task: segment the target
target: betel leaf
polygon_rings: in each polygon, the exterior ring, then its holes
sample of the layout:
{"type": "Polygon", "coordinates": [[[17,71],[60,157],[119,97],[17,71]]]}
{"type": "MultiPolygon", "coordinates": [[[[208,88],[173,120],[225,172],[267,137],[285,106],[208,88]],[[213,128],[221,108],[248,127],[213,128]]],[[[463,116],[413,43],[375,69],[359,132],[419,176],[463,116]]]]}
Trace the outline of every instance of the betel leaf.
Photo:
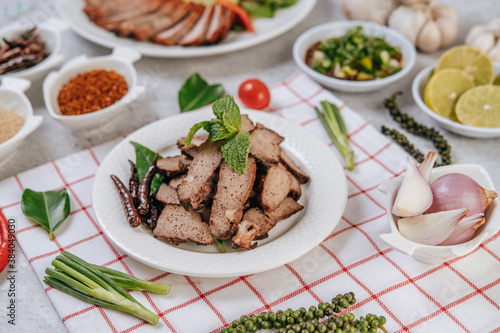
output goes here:
{"type": "Polygon", "coordinates": [[[178,94],[178,100],[181,112],[184,112],[193,110],[212,103],[224,95],[224,90],[221,84],[210,85],[197,73],[195,73],[186,80],[178,94]]]}
{"type": "Polygon", "coordinates": [[[37,223],[49,231],[49,237],[51,241],[53,238],[53,233],[67,218],[70,212],[70,199],[65,187],[58,191],[37,192],[30,189],[25,189],[22,196],[21,206],[23,214],[37,223]]]}
{"type": "MultiPolygon", "coordinates": [[[[156,153],[148,148],[136,142],[131,141],[131,144],[134,146],[136,155],[136,165],[139,181],[141,181],[149,168],[155,157],[156,153]]],[[[156,173],[152,181],[151,186],[150,193],[152,194],[158,190],[161,185],[164,181],[164,177],[160,174],[156,173]]],[[[158,159],[162,158],[159,154],[158,159]]]]}
{"type": "Polygon", "coordinates": [[[246,168],[247,163],[250,144],[250,134],[245,130],[240,130],[237,134],[226,140],[225,144],[222,146],[222,150],[224,158],[229,165],[238,173],[243,174],[246,168]]]}

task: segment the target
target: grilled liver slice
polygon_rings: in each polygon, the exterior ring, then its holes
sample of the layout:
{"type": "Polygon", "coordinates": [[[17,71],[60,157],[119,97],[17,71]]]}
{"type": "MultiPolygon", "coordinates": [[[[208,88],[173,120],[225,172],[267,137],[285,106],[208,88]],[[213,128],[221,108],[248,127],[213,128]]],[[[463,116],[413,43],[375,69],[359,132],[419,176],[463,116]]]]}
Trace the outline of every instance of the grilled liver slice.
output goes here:
{"type": "Polygon", "coordinates": [[[214,184],[213,183],[217,174],[217,170],[222,162],[223,154],[220,148],[223,142],[222,141],[208,142],[208,141],[201,145],[196,156],[193,160],[183,183],[178,186],[178,193],[180,201],[186,204],[190,203],[193,208],[196,209],[200,206],[203,201],[209,198],[212,192],[214,184]]]}
{"type": "Polygon", "coordinates": [[[163,210],[158,220],[157,225],[153,231],[154,236],[168,239],[172,244],[177,245],[188,241],[192,241],[198,244],[207,245],[213,244],[213,239],[209,231],[208,224],[202,221],[201,216],[199,213],[192,211],[187,211],[183,206],[177,205],[166,205],[163,210]]]}
{"type": "Polygon", "coordinates": [[[252,121],[251,121],[247,115],[241,115],[241,125],[240,130],[243,129],[244,129],[249,132],[250,132],[255,129],[255,126],[252,121]]]}
{"type": "Polygon", "coordinates": [[[258,123],[257,126],[250,134],[251,136],[251,142],[249,150],[250,154],[257,158],[259,160],[265,163],[279,163],[280,159],[280,149],[279,144],[285,139],[273,131],[264,127],[258,123]]]}
{"type": "Polygon", "coordinates": [[[192,160],[188,158],[184,155],[178,155],[180,156],[169,157],[163,158],[157,161],[157,170],[162,174],[168,177],[174,177],[185,172],[187,168],[192,162],[192,160]]]}
{"type": "Polygon", "coordinates": [[[261,178],[259,186],[260,190],[258,196],[260,202],[263,208],[265,213],[267,213],[275,209],[287,196],[290,192],[290,188],[292,184],[292,180],[289,175],[289,171],[278,165],[271,165],[268,169],[266,175],[261,178]]]}
{"type": "Polygon", "coordinates": [[[162,184],[158,190],[158,191],[155,197],[157,201],[158,201],[164,204],[180,204],[176,189],[166,184],[162,184]]]}
{"type": "Polygon", "coordinates": [[[238,173],[231,168],[227,162],[223,162],[220,167],[218,187],[217,192],[212,205],[212,210],[210,218],[210,231],[215,239],[229,239],[234,233],[237,225],[240,221],[243,214],[243,208],[251,193],[255,179],[256,173],[256,164],[253,158],[249,158],[246,169],[243,174],[238,173]]]}
{"type": "Polygon", "coordinates": [[[168,185],[177,190],[179,185],[182,184],[187,175],[188,174],[185,174],[178,176],[170,180],[169,184],[168,185]]]}
{"type": "Polygon", "coordinates": [[[195,157],[197,152],[199,148],[207,139],[208,138],[199,137],[195,136],[191,141],[191,145],[185,145],[184,142],[186,140],[186,136],[181,139],[177,141],[177,145],[179,149],[180,149],[182,153],[193,158],[195,157]]]}
{"type": "Polygon", "coordinates": [[[304,207],[297,202],[292,198],[290,197],[286,197],[280,204],[276,209],[268,213],[267,216],[272,219],[275,223],[279,221],[287,218],[296,213],[304,208],[304,207]]]}
{"type": "Polygon", "coordinates": [[[291,157],[282,149],[280,149],[280,157],[281,161],[286,167],[288,171],[289,171],[296,177],[300,184],[304,184],[308,182],[310,178],[303,170],[301,170],[291,157]]]}

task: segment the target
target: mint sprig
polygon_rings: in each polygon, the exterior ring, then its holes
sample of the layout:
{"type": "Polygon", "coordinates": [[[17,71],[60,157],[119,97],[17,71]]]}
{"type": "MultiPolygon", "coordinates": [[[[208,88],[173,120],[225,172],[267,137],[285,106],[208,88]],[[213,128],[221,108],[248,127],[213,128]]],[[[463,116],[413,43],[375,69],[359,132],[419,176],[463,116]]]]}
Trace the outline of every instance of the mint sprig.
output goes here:
{"type": "Polygon", "coordinates": [[[234,171],[243,174],[247,164],[250,144],[250,134],[245,130],[239,130],[241,123],[241,117],[240,110],[233,97],[228,95],[214,102],[212,108],[213,112],[217,119],[198,123],[192,126],[184,143],[188,146],[197,132],[202,128],[209,133],[209,141],[212,142],[222,140],[226,141],[221,148],[224,156],[225,160],[234,171]]]}

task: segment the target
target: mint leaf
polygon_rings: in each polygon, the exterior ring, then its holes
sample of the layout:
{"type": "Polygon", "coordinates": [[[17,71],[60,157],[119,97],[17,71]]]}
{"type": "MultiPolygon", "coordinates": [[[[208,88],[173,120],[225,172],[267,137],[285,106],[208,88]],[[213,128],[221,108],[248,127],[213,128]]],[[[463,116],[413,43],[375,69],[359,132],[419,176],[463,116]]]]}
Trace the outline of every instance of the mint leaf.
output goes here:
{"type": "Polygon", "coordinates": [[[241,130],[235,135],[226,140],[226,143],[221,147],[225,161],[227,162],[232,169],[241,174],[243,174],[246,168],[247,163],[250,144],[250,134],[245,130],[241,130]]]}
{"type": "Polygon", "coordinates": [[[190,145],[192,140],[194,136],[198,131],[199,129],[203,128],[208,131],[212,122],[213,121],[203,121],[192,126],[188,134],[186,139],[183,143],[186,145],[190,145]]]}
{"type": "Polygon", "coordinates": [[[218,118],[222,120],[227,130],[231,133],[236,133],[241,125],[241,119],[240,110],[233,97],[228,95],[214,102],[212,108],[214,113],[218,118]]]}
{"type": "Polygon", "coordinates": [[[230,132],[229,132],[226,127],[221,123],[223,122],[218,122],[214,121],[211,125],[210,127],[209,134],[209,139],[211,142],[226,139],[235,134],[230,132]]]}
{"type": "Polygon", "coordinates": [[[224,95],[224,90],[221,84],[210,85],[197,73],[195,73],[186,80],[178,94],[178,100],[181,113],[182,112],[193,110],[212,103],[224,95]]]}

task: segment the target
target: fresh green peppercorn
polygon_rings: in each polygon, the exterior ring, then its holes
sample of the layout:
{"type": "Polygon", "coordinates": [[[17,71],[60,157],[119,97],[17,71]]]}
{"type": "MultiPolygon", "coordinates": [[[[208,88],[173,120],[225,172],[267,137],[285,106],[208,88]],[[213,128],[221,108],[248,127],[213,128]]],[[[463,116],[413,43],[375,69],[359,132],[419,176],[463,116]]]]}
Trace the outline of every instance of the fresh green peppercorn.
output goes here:
{"type": "Polygon", "coordinates": [[[274,321],[273,324],[273,328],[277,329],[280,328],[282,327],[280,326],[282,326],[280,322],[276,321],[274,321]]]}
{"type": "Polygon", "coordinates": [[[328,304],[324,302],[323,302],[318,305],[318,309],[320,309],[324,311],[325,310],[328,308],[328,304]]]}
{"type": "Polygon", "coordinates": [[[379,323],[380,326],[384,325],[386,322],[386,318],[382,316],[379,316],[377,319],[379,323]]]}
{"type": "Polygon", "coordinates": [[[298,333],[299,332],[301,331],[301,326],[298,324],[294,324],[292,327],[292,329],[293,331],[298,333]]]}
{"type": "Polygon", "coordinates": [[[271,325],[269,321],[262,321],[261,325],[260,323],[262,329],[267,329],[271,327],[271,325]]]}
{"type": "Polygon", "coordinates": [[[324,316],[324,311],[320,309],[318,309],[314,312],[314,316],[317,318],[323,318],[324,316]]]}
{"type": "Polygon", "coordinates": [[[318,325],[316,329],[321,333],[323,333],[327,331],[327,326],[324,324],[322,323],[318,325]]]}
{"type": "Polygon", "coordinates": [[[236,332],[239,333],[246,333],[246,327],[244,327],[244,326],[240,324],[240,326],[239,324],[236,328],[236,332]]]}
{"type": "Polygon", "coordinates": [[[272,312],[270,313],[269,314],[269,319],[271,322],[275,322],[277,320],[277,316],[276,313],[272,312]]]}
{"type": "Polygon", "coordinates": [[[313,332],[315,329],[315,325],[311,323],[308,323],[306,326],[306,330],[310,331],[308,332],[313,332]]]}
{"type": "Polygon", "coordinates": [[[371,327],[368,329],[368,333],[377,333],[377,328],[371,327]]]}
{"type": "Polygon", "coordinates": [[[240,322],[240,323],[244,324],[245,322],[249,320],[250,319],[246,316],[241,316],[239,320],[240,322]]]}
{"type": "Polygon", "coordinates": [[[334,312],[332,308],[329,307],[325,309],[324,312],[325,316],[331,316],[334,312]]]}

